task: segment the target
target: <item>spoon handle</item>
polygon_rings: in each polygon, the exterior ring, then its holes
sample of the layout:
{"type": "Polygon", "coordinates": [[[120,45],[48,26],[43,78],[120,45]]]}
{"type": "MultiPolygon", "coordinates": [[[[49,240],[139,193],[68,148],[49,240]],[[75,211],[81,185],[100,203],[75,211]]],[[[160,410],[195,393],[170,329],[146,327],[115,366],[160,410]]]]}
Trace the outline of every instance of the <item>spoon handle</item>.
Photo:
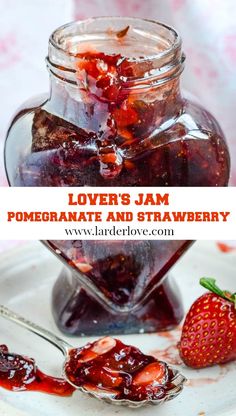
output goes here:
{"type": "Polygon", "coordinates": [[[0,305],[0,316],[14,322],[19,325],[23,327],[49,342],[59,349],[63,354],[65,356],[67,355],[68,351],[72,346],[62,339],[56,336],[56,335],[49,331],[32,322],[12,311],[2,305],[0,305]]]}

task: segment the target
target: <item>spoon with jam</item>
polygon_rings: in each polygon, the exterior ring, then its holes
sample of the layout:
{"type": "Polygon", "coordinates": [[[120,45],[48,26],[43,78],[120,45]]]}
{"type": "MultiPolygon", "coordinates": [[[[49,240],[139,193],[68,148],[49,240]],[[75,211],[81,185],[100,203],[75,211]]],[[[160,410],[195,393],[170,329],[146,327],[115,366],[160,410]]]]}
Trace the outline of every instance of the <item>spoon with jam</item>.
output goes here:
{"type": "MultiPolygon", "coordinates": [[[[79,348],[75,348],[51,332],[24,318],[3,306],[0,306],[0,316],[16,323],[51,343],[61,351],[65,358],[63,366],[63,379],[54,379],[62,389],[62,395],[69,395],[76,389],[98,399],[114,404],[132,407],[140,407],[147,404],[160,404],[176,397],[182,390],[186,379],[178,370],[171,368],[168,364],[153,357],[142,353],[139,349],[133,346],[123,344],[120,340],[107,336],[96,341],[79,348]],[[71,385],[74,389],[67,389],[71,385]]],[[[23,383],[20,377],[25,377],[30,371],[23,371],[29,364],[32,372],[35,371],[38,376],[43,374],[35,366],[34,360],[15,354],[9,354],[6,347],[0,349],[0,382],[2,378],[2,371],[6,379],[8,369],[15,374],[19,386],[23,383]]],[[[43,381],[53,379],[49,376],[44,376],[43,381]]],[[[37,389],[41,391],[51,392],[45,388],[37,389]]],[[[26,380],[25,385],[29,384],[29,380],[26,380]]],[[[33,390],[33,387],[24,389],[33,390]]],[[[5,387],[10,388],[5,383],[5,387]]]]}

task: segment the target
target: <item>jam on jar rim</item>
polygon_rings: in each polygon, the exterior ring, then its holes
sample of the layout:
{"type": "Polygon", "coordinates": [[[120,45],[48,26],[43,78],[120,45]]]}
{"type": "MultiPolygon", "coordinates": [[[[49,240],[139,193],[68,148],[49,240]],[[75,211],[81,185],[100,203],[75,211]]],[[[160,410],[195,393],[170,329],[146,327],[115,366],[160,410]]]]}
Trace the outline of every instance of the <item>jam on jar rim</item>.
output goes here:
{"type": "MultiPolygon", "coordinates": [[[[119,81],[123,89],[134,89],[136,90],[159,85],[165,83],[174,78],[179,77],[183,70],[185,57],[181,50],[182,43],[180,35],[171,26],[152,20],[135,18],[115,17],[98,17],[80,21],[72,22],[60,27],[53,32],[49,40],[49,50],[46,60],[49,71],[61,80],[70,84],[79,85],[76,76],[75,62],[80,53],[80,49],[84,44],[89,46],[84,52],[89,50],[96,42],[100,42],[99,46],[108,42],[113,42],[120,43],[120,49],[115,52],[111,48],[110,52],[105,51],[106,56],[111,56],[120,55],[117,65],[120,66],[121,70],[119,81]],[[136,54],[132,54],[136,41],[144,42],[154,50],[150,54],[145,50],[136,51],[136,54]],[[122,62],[130,63],[135,70],[128,74],[122,74],[122,62]],[[119,38],[117,34],[124,32],[124,39],[131,32],[129,44],[122,46],[123,36],[119,38]],[[94,29],[97,25],[101,25],[100,31],[94,29]],[[146,31],[140,26],[146,25],[146,31]],[[117,31],[114,28],[117,24],[117,31]],[[130,49],[130,53],[126,52],[130,49]]],[[[100,47],[97,51],[101,52],[100,47]]]]}
{"type": "Polygon", "coordinates": [[[179,76],[183,69],[183,56],[181,48],[181,39],[174,29],[156,22],[139,19],[121,18],[115,18],[105,18],[90,19],[84,22],[75,22],[58,29],[53,33],[49,41],[49,48],[47,61],[51,79],[51,94],[50,101],[43,107],[50,112],[57,115],[57,107],[60,111],[61,96],[65,96],[65,102],[71,102],[71,106],[80,106],[85,113],[79,116],[69,111],[63,115],[64,119],[81,127],[81,120],[85,120],[85,130],[89,135],[90,150],[97,149],[98,153],[100,174],[105,180],[118,177],[126,160],[129,166],[129,160],[134,158],[134,154],[139,155],[147,153],[163,145],[166,140],[165,134],[160,141],[153,138],[159,131],[168,130],[173,124],[177,117],[181,115],[183,104],[179,87],[179,76]],[[147,118],[155,119],[156,115],[158,121],[152,135],[149,134],[150,128],[145,126],[147,118]],[[91,41],[90,32],[94,35],[91,41]],[[166,126],[167,114],[169,118],[166,126]],[[154,96],[159,97],[154,101],[154,96]],[[92,137],[93,131],[96,137],[92,137]]]}

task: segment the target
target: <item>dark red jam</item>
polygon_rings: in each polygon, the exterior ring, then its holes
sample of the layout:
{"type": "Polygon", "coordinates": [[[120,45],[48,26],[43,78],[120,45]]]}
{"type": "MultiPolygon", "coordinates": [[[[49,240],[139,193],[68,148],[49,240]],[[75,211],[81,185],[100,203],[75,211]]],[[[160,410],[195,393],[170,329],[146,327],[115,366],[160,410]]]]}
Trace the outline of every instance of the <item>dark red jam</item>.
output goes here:
{"type": "Polygon", "coordinates": [[[70,350],[70,358],[65,368],[68,378],[77,386],[83,387],[87,390],[109,397],[119,400],[124,399],[135,401],[162,399],[171,386],[172,371],[168,369],[167,365],[151,356],[145,355],[135,347],[126,345],[116,339],[105,337],[93,343],[89,343],[84,347],[70,350]]]}
{"type": "Polygon", "coordinates": [[[6,345],[0,345],[0,387],[16,392],[28,390],[31,391],[35,391],[62,396],[71,396],[75,389],[67,382],[63,379],[50,376],[45,374],[37,368],[34,359],[14,353],[10,353],[6,345]]]}
{"type": "Polygon", "coordinates": [[[198,105],[182,98],[179,88],[179,80],[175,78],[155,87],[148,78],[154,69],[154,64],[151,59],[145,64],[137,64],[137,60],[131,61],[121,54],[109,55],[95,50],[78,53],[74,59],[74,86],[60,85],[60,80],[53,87],[51,98],[38,107],[23,110],[14,120],[6,146],[6,156],[13,150],[10,137],[16,127],[18,134],[23,134],[25,140],[29,140],[28,147],[19,151],[17,155],[9,155],[9,160],[16,159],[12,168],[7,161],[7,169],[11,184],[18,186],[194,186],[227,186],[229,175],[229,154],[220,127],[210,114],[198,105]],[[23,125],[28,127],[26,133],[22,131],[23,125]],[[24,124],[18,127],[21,120],[24,124]]]}
{"type": "Polygon", "coordinates": [[[168,279],[162,280],[167,272],[191,244],[191,241],[174,241],[170,240],[162,241],[75,241],[52,241],[47,243],[50,248],[64,258],[74,273],[71,277],[70,270],[64,270],[54,287],[53,294],[53,310],[56,321],[63,332],[82,335],[103,334],[116,334],[142,332],[151,332],[157,330],[163,330],[172,328],[179,323],[183,316],[183,309],[178,303],[178,292],[174,283],[168,279]],[[82,273],[88,283],[93,285],[92,291],[81,288],[77,275],[76,270],[82,273]],[[122,313],[119,313],[119,307],[123,308],[122,313]],[[102,300],[98,297],[98,293],[102,295],[102,300]],[[107,303],[112,303],[113,309],[107,303]]]}
{"type": "Polygon", "coordinates": [[[101,291],[105,298],[119,306],[126,305],[131,307],[144,300],[143,296],[149,293],[163,277],[170,268],[174,264],[187,248],[191,242],[182,240],[150,241],[135,240],[137,241],[126,240],[109,241],[54,240],[48,243],[49,246],[66,260],[71,268],[78,271],[84,275],[93,283],[95,290],[101,291]]]}

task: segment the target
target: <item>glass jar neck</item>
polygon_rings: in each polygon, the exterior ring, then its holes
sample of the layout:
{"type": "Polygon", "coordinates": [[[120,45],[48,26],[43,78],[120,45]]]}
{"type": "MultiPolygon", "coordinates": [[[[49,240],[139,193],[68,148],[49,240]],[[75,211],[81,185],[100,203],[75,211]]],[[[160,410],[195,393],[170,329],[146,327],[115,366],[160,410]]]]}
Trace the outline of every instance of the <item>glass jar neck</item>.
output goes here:
{"type": "MultiPolygon", "coordinates": [[[[184,58],[181,48],[181,41],[175,30],[160,23],[140,19],[128,18],[116,18],[97,18],[69,24],[56,30],[52,35],[49,42],[49,51],[47,63],[51,79],[51,98],[49,102],[58,115],[63,117],[81,127],[97,132],[103,123],[113,124],[114,120],[113,114],[116,108],[121,108],[123,118],[132,116],[131,110],[126,114],[127,106],[131,108],[134,103],[141,107],[141,112],[153,113],[151,123],[159,126],[178,113],[181,100],[179,84],[179,78],[183,68],[184,58]]],[[[137,120],[138,124],[146,123],[146,118],[142,117],[137,120]]]]}
{"type": "MultiPolygon", "coordinates": [[[[101,102],[95,98],[91,101],[86,99],[77,86],[66,84],[62,81],[52,76],[50,78],[50,98],[47,104],[47,109],[56,115],[63,118],[79,127],[96,132],[97,133],[102,124],[110,118],[111,114],[110,108],[116,106],[107,102],[101,102]]],[[[146,87],[145,91],[132,91],[129,95],[129,102],[133,101],[140,104],[145,112],[145,106],[148,112],[152,109],[155,113],[155,126],[158,128],[164,127],[169,120],[174,119],[180,114],[182,105],[182,99],[180,87],[180,78],[175,78],[174,80],[166,82],[165,84],[153,87],[146,87]]],[[[123,101],[120,106],[125,110],[127,101],[123,101]]],[[[146,119],[139,120],[140,128],[146,119]]]]}
{"type": "Polygon", "coordinates": [[[179,75],[183,68],[184,56],[181,48],[182,44],[181,39],[177,32],[171,27],[158,22],[143,19],[119,17],[100,17],[76,22],[70,23],[55,30],[52,34],[49,40],[49,46],[47,62],[50,71],[57,77],[62,79],[66,82],[78,84],[78,77],[76,77],[78,60],[92,54],[101,60],[104,55],[116,60],[115,64],[119,73],[119,81],[126,87],[141,87],[148,84],[160,84],[179,75]]]}

